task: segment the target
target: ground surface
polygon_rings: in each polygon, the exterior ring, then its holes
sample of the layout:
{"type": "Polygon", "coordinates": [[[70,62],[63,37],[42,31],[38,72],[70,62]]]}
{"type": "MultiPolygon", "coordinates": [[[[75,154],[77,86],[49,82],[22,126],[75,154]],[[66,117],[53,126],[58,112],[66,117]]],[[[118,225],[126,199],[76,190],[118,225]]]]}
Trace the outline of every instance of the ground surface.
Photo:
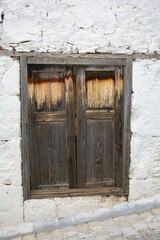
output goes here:
{"type": "Polygon", "coordinates": [[[83,239],[90,240],[137,240],[135,239],[142,240],[160,240],[160,208],[155,209],[149,210],[138,213],[122,216],[101,221],[87,223],[50,231],[34,234],[16,238],[13,240],[79,240],[83,239]]]}

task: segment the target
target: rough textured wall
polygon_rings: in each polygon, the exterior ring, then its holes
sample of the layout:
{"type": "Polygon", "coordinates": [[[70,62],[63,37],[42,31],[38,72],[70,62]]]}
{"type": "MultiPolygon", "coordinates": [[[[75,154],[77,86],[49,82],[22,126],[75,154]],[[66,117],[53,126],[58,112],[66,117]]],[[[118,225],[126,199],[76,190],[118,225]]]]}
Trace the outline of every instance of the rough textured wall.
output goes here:
{"type": "MultiPolygon", "coordinates": [[[[93,0],[58,0],[54,1],[48,0],[17,0],[13,1],[9,0],[0,0],[0,11],[1,17],[0,21],[1,43],[1,48],[7,50],[44,52],[69,53],[122,53],[126,54],[137,53],[160,53],[160,39],[159,35],[160,29],[160,0],[130,0],[97,1],[93,0]]],[[[56,198],[52,200],[48,199],[42,200],[26,200],[23,207],[22,193],[21,164],[21,153],[20,112],[19,61],[9,57],[1,57],[0,59],[0,124],[1,128],[0,135],[0,149],[1,153],[0,164],[0,220],[3,227],[22,222],[24,216],[24,221],[35,221],[48,219],[54,217],[64,217],[85,211],[96,209],[98,207],[110,206],[121,201],[125,201],[125,198],[116,198],[112,196],[108,198],[102,197],[56,198]]],[[[133,84],[131,126],[132,135],[131,148],[130,182],[129,195],[129,200],[138,199],[144,197],[148,197],[160,192],[160,139],[160,110],[159,106],[160,98],[160,60],[153,59],[149,60],[141,59],[137,59],[133,64],[133,84]]]]}
{"type": "Polygon", "coordinates": [[[131,150],[130,178],[130,191],[129,195],[130,199],[135,199],[153,195],[160,192],[160,60],[153,59],[151,60],[136,60],[133,64],[133,81],[132,85],[133,91],[132,98],[131,129],[132,133],[131,150]]]}
{"type": "Polygon", "coordinates": [[[22,191],[21,168],[21,147],[20,118],[20,90],[19,83],[20,79],[19,72],[19,61],[13,59],[9,57],[0,57],[0,130],[0,193],[0,224],[2,227],[8,225],[19,223],[23,220],[23,204],[22,191]]]}
{"type": "Polygon", "coordinates": [[[106,0],[80,0],[82,1],[74,0],[14,0],[1,0],[2,4],[1,10],[3,18],[2,23],[2,47],[10,50],[14,49],[18,51],[63,52],[84,53],[88,52],[93,53],[97,52],[120,53],[131,53],[135,52],[148,53],[160,52],[160,35],[159,37],[160,27],[159,15],[160,13],[160,0],[129,0],[106,0]]]}

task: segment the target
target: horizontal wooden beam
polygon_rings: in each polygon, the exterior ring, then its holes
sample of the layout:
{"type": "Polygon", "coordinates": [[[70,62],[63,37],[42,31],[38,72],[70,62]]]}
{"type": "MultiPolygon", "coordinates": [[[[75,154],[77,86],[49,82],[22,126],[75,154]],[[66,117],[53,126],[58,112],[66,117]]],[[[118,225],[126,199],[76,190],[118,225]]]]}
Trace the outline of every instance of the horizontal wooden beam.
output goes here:
{"type": "Polygon", "coordinates": [[[150,58],[160,59],[160,54],[156,53],[143,53],[125,54],[114,54],[102,53],[104,54],[99,53],[81,54],[71,54],[73,53],[68,54],[60,53],[60,54],[49,52],[20,52],[11,50],[7,50],[3,49],[1,50],[0,51],[0,56],[5,56],[18,57],[22,56],[29,57],[40,57],[45,58],[43,57],[58,58],[68,58],[66,57],[73,58],[97,58],[101,59],[106,58],[118,59],[116,58],[123,59],[130,58],[134,59],[138,58],[139,59],[152,59],[150,58]]]}
{"type": "Polygon", "coordinates": [[[91,56],[87,58],[85,57],[80,56],[64,57],[64,59],[61,55],[61,57],[28,57],[28,64],[48,64],[65,65],[102,65],[125,65],[126,61],[125,59],[103,58],[105,57],[101,58],[96,55],[96,58],[91,56]]]}
{"type": "Polygon", "coordinates": [[[66,118],[66,112],[62,111],[62,112],[49,113],[43,112],[42,113],[36,112],[34,115],[35,121],[44,122],[48,122],[52,121],[50,122],[55,121],[53,122],[57,121],[55,122],[60,121],[64,121],[66,118]]]}
{"type": "Polygon", "coordinates": [[[101,195],[107,195],[105,196],[113,195],[122,196],[123,194],[123,193],[122,189],[114,187],[105,187],[101,188],[91,188],[73,189],[53,190],[35,190],[31,191],[31,197],[32,199],[36,199],[58,197],[67,197],[80,196],[84,196],[101,195]]]}

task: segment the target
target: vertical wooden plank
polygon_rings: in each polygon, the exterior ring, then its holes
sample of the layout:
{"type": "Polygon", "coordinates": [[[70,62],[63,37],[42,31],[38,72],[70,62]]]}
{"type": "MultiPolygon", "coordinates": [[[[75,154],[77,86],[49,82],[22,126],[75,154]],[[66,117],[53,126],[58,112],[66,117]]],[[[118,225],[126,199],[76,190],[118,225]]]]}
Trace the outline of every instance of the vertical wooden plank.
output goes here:
{"type": "Polygon", "coordinates": [[[76,165],[75,146],[75,120],[74,107],[75,109],[74,102],[74,87],[72,74],[72,70],[73,69],[69,68],[67,69],[67,73],[65,77],[66,98],[66,107],[67,125],[67,150],[68,168],[68,172],[69,182],[70,188],[75,188],[76,186],[76,165]]]}
{"type": "Polygon", "coordinates": [[[96,186],[96,182],[102,182],[106,181],[113,180],[113,167],[114,149],[113,145],[114,137],[114,124],[113,120],[102,120],[96,119],[98,120],[87,120],[86,127],[86,181],[92,183],[96,186]]]}
{"type": "Polygon", "coordinates": [[[30,72],[30,68],[28,66],[28,131],[29,137],[28,135],[29,153],[29,161],[30,179],[30,190],[36,189],[38,188],[39,180],[39,176],[40,176],[39,172],[38,153],[38,149],[39,145],[37,144],[38,142],[38,137],[37,132],[39,128],[39,127],[35,122],[34,116],[35,110],[35,86],[34,82],[35,80],[35,74],[34,76],[33,72],[30,72]]]}
{"type": "Polygon", "coordinates": [[[22,142],[22,166],[23,172],[22,170],[23,188],[23,196],[24,200],[29,199],[30,197],[30,180],[29,175],[30,177],[29,170],[29,160],[28,141],[28,90],[27,92],[28,86],[27,67],[27,57],[23,56],[21,57],[20,58],[20,86],[21,106],[21,122],[22,142]]]}
{"type": "Polygon", "coordinates": [[[103,175],[104,175],[106,179],[113,179],[114,175],[114,157],[114,120],[109,120],[104,122],[104,154],[105,162],[104,160],[103,173],[104,171],[103,175]]]}
{"type": "Polygon", "coordinates": [[[85,129],[86,125],[85,120],[85,69],[82,67],[77,67],[77,79],[76,77],[77,85],[77,184],[78,188],[83,188],[85,185],[85,129]]]}
{"type": "Polygon", "coordinates": [[[132,83],[132,59],[130,58],[129,57],[126,61],[126,65],[124,71],[124,110],[123,129],[123,187],[124,195],[128,195],[129,193],[129,173],[130,155],[130,140],[131,136],[130,131],[130,125],[131,107],[131,101],[132,83]]]}
{"type": "Polygon", "coordinates": [[[122,130],[123,112],[123,68],[122,66],[118,66],[116,67],[115,78],[115,116],[116,114],[115,121],[115,182],[117,187],[122,187],[123,171],[123,164],[122,153],[123,149],[122,142],[122,134],[123,128],[122,130]]]}

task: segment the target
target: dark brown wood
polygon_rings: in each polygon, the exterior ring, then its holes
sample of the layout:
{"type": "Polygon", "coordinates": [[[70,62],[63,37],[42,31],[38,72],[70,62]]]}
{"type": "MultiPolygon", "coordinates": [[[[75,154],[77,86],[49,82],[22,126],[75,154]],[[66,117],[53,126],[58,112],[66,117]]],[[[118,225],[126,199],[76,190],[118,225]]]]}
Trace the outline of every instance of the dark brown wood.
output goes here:
{"type": "Polygon", "coordinates": [[[88,183],[94,186],[99,186],[101,181],[101,186],[104,186],[106,181],[112,180],[117,186],[122,187],[122,183],[119,177],[120,175],[122,178],[122,170],[120,165],[122,161],[122,154],[119,150],[119,148],[115,148],[116,144],[122,145],[122,131],[121,124],[123,101],[122,103],[123,87],[123,80],[122,67],[116,67],[115,69],[121,69],[120,73],[116,71],[116,73],[111,71],[105,72],[99,71],[99,67],[94,67],[94,71],[87,73],[85,66],[78,69],[77,76],[77,81],[78,89],[77,87],[78,96],[77,100],[78,104],[77,107],[77,116],[78,126],[77,137],[78,141],[77,146],[78,150],[77,155],[77,164],[78,168],[77,175],[82,187],[87,186],[88,183]],[[104,100],[102,105],[99,99],[104,100]],[[119,153],[118,155],[115,155],[115,151],[119,153]],[[90,84],[86,83],[90,80],[90,84]],[[120,173],[117,171],[119,167],[120,173]]]}
{"type": "Polygon", "coordinates": [[[109,181],[105,181],[93,183],[85,183],[85,187],[88,188],[104,187],[114,187],[115,184],[114,181],[110,180],[112,181],[107,180],[109,181]]]}
{"type": "MultiPolygon", "coordinates": [[[[31,159],[35,159],[34,164],[31,160],[30,167],[30,171],[32,178],[31,190],[35,189],[32,193],[32,197],[47,197],[47,191],[44,190],[48,188],[48,196],[75,196],[101,194],[104,195],[121,193],[123,192],[116,189],[123,189],[124,195],[128,195],[128,184],[130,137],[131,78],[132,70],[132,66],[131,59],[127,58],[127,60],[123,58],[117,59],[113,58],[105,60],[105,56],[73,56],[61,57],[57,56],[48,58],[29,57],[28,63],[40,64],[42,65],[36,65],[35,72],[32,64],[33,79],[29,79],[29,103],[25,95],[26,87],[21,83],[21,91],[25,94],[21,96],[22,108],[22,140],[23,148],[22,157],[27,159],[23,164],[27,167],[23,170],[24,186],[24,199],[29,198],[29,190],[30,186],[29,175],[29,166],[25,165],[28,160],[27,154],[28,148],[31,150],[29,155],[31,159]],[[89,96],[89,103],[86,104],[87,93],[86,88],[87,76],[86,72],[101,72],[108,71],[113,71],[116,69],[114,89],[115,96],[113,102],[113,84],[108,85],[107,81],[101,77],[102,84],[98,85],[98,94],[102,95],[105,94],[107,101],[101,96],[103,104],[97,103],[92,104],[92,95],[89,96]],[[57,75],[60,79],[59,90],[50,95],[49,91],[52,86],[49,79],[54,72],[56,78],[52,79],[52,84],[57,83],[57,75]],[[75,127],[76,123],[75,118],[76,111],[75,102],[77,103],[77,165],[75,155],[75,127]],[[63,64],[74,65],[82,65],[75,68],[76,84],[73,85],[73,76],[71,67],[64,67],[63,64]],[[29,123],[30,145],[27,144],[28,132],[28,126],[24,124],[27,122],[27,114],[29,118],[29,123]],[[105,88],[111,86],[112,95],[107,96],[107,92],[102,89],[105,84],[105,88]],[[46,93],[42,93],[40,89],[38,81],[44,84],[46,93]],[[46,94],[45,101],[49,101],[45,105],[40,102],[46,94]],[[48,103],[54,98],[55,100],[54,104],[51,108],[48,103]],[[115,186],[114,190],[109,188],[109,186],[115,186]],[[33,105],[32,98],[37,100],[33,105]],[[60,65],[46,65],[51,63],[60,65]],[[77,187],[81,189],[67,189],[77,187]],[[73,92],[76,85],[76,93],[73,92]],[[41,92],[39,96],[36,92],[41,92]],[[112,101],[108,98],[112,96],[112,101]],[[26,109],[29,104],[29,110],[26,109]]],[[[27,78],[27,58],[21,58],[21,80],[27,78]]],[[[92,90],[96,92],[96,88],[91,87],[92,90]]],[[[94,77],[90,81],[94,82],[94,77]]],[[[97,94],[95,99],[98,100],[97,94]]]]}
{"type": "Polygon", "coordinates": [[[114,162],[115,168],[115,179],[116,187],[122,187],[123,181],[122,182],[123,170],[123,154],[122,156],[123,148],[122,141],[123,123],[123,70],[122,66],[118,66],[116,67],[115,78],[115,111],[116,115],[115,122],[115,142],[114,140],[115,148],[115,164],[114,162]]]}
{"type": "Polygon", "coordinates": [[[108,66],[104,65],[106,66],[95,65],[97,66],[85,66],[85,71],[90,72],[99,71],[97,72],[108,71],[115,71],[115,66],[110,65],[108,66]]]}
{"type": "Polygon", "coordinates": [[[49,122],[56,121],[64,121],[66,118],[66,113],[65,111],[61,111],[62,112],[42,112],[38,113],[40,112],[35,112],[34,115],[35,121],[49,122]]]}
{"type": "Polygon", "coordinates": [[[76,186],[76,165],[75,146],[75,125],[74,102],[74,87],[73,82],[72,69],[70,68],[67,69],[67,75],[65,76],[65,80],[66,98],[66,112],[67,120],[66,118],[67,130],[67,150],[68,168],[68,175],[70,188],[75,188],[76,186]]]}
{"type": "Polygon", "coordinates": [[[28,89],[27,66],[27,58],[25,57],[21,57],[20,60],[20,86],[21,106],[21,121],[22,141],[22,166],[23,172],[22,170],[23,180],[23,196],[24,200],[29,199],[30,197],[30,182],[29,161],[29,151],[28,146],[29,148],[28,141],[28,99],[27,101],[28,96],[27,89],[28,89]]]}
{"type": "Polygon", "coordinates": [[[115,110],[107,110],[103,111],[99,110],[100,111],[93,110],[89,111],[88,109],[86,112],[85,110],[85,117],[88,119],[103,119],[114,118],[115,116],[115,110]]]}
{"type": "Polygon", "coordinates": [[[105,120],[101,119],[99,120],[87,120],[86,129],[86,150],[87,148],[86,155],[86,181],[95,185],[96,185],[97,182],[101,182],[103,186],[104,185],[103,183],[109,180],[113,180],[114,182],[113,175],[113,153],[114,149],[113,147],[114,127],[113,120],[105,120]]]}
{"type": "MultiPolygon", "coordinates": [[[[29,110],[28,114],[29,118],[29,133],[30,139],[29,143],[30,153],[31,184],[32,190],[44,187],[45,186],[51,185],[57,189],[57,186],[67,186],[73,187],[73,182],[71,182],[70,175],[74,175],[71,167],[73,167],[75,161],[74,156],[74,129],[73,125],[74,121],[74,113],[73,109],[74,104],[73,97],[73,81],[71,76],[71,72],[63,67],[59,69],[56,67],[51,66],[49,69],[47,68],[36,70],[32,67],[30,71],[29,80],[29,89],[28,93],[29,105],[29,110]]],[[[72,180],[76,178],[72,176],[72,180]]]]}
{"type": "Polygon", "coordinates": [[[124,59],[115,59],[103,58],[102,56],[98,56],[97,54],[97,58],[92,57],[92,55],[89,56],[91,57],[86,59],[85,57],[79,58],[70,57],[70,56],[66,58],[57,58],[59,57],[54,58],[50,58],[42,57],[44,58],[32,57],[28,57],[28,63],[31,64],[51,64],[68,65],[104,65],[112,65],[110,66],[117,65],[125,65],[126,60],[124,59]]]}
{"type": "Polygon", "coordinates": [[[55,191],[57,190],[50,191],[52,190],[37,190],[31,191],[31,198],[36,199],[46,198],[61,197],[66,197],[83,196],[101,195],[108,196],[113,195],[122,196],[123,194],[123,193],[122,189],[118,188],[110,187],[106,187],[108,188],[102,187],[104,188],[88,188],[74,189],[70,189],[66,190],[66,189],[55,191]]]}
{"type": "MultiPolygon", "coordinates": [[[[39,169],[37,169],[39,172],[39,178],[38,187],[39,189],[39,185],[56,184],[67,184],[68,182],[68,170],[67,151],[66,144],[67,146],[66,131],[66,126],[65,122],[58,122],[42,123],[43,122],[36,124],[36,135],[37,137],[36,142],[34,145],[36,149],[37,147],[38,153],[38,165],[39,169]]],[[[36,176],[32,176],[32,180],[34,177],[36,176]]]]}
{"type": "Polygon", "coordinates": [[[85,166],[86,142],[85,143],[86,139],[86,129],[85,124],[86,126],[85,115],[85,69],[82,67],[78,67],[77,70],[77,80],[76,78],[77,84],[77,187],[79,188],[83,188],[85,184],[85,166]]]}
{"type": "Polygon", "coordinates": [[[123,124],[123,166],[123,187],[124,195],[128,195],[129,193],[129,174],[130,156],[130,141],[131,137],[130,126],[131,106],[131,101],[132,83],[132,59],[127,59],[126,65],[124,71],[124,105],[123,124]]]}

